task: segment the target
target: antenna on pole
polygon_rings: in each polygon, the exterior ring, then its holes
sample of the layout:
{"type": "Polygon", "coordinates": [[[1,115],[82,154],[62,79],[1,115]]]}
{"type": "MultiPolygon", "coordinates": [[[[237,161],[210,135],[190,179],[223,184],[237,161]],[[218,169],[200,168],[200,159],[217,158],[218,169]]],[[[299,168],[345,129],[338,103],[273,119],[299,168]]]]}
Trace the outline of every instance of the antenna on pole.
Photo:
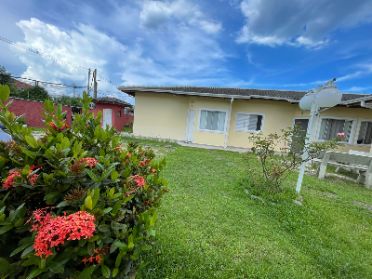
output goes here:
{"type": "Polygon", "coordinates": [[[310,110],[310,118],[308,124],[305,141],[305,147],[302,154],[302,163],[299,170],[299,174],[296,187],[296,191],[299,195],[302,185],[303,177],[305,172],[306,166],[306,160],[308,160],[309,155],[306,146],[308,144],[315,140],[315,132],[317,124],[319,117],[319,113],[321,108],[326,108],[333,107],[340,103],[342,98],[342,94],[336,87],[335,83],[336,79],[334,78],[318,88],[309,92],[300,100],[299,105],[302,110],[310,110]]]}
{"type": "Polygon", "coordinates": [[[94,99],[97,99],[97,86],[98,88],[97,79],[97,69],[94,69],[93,74],[93,80],[94,84],[93,85],[94,89],[93,87],[94,92],[92,93],[94,93],[93,96],[94,99]]]}
{"type": "Polygon", "coordinates": [[[90,82],[91,70],[89,67],[88,71],[88,75],[87,88],[87,93],[89,96],[90,92],[90,82]]]}

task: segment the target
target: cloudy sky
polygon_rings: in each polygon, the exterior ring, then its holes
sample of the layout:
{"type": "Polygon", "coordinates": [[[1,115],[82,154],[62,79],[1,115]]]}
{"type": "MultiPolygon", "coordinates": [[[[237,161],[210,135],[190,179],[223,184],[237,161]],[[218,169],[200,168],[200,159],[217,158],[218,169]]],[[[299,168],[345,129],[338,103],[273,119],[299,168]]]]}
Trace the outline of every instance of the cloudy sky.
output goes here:
{"type": "Polygon", "coordinates": [[[88,68],[98,68],[99,92],[105,95],[117,95],[116,85],[188,85],[308,90],[333,77],[338,78],[338,85],[343,91],[372,93],[372,0],[281,0],[165,0],[161,1],[143,0],[82,0],[78,1],[68,0],[51,1],[33,0],[1,0],[0,19],[0,39],[10,40],[13,44],[6,43],[0,40],[0,62],[11,74],[41,80],[86,86],[88,68]]]}

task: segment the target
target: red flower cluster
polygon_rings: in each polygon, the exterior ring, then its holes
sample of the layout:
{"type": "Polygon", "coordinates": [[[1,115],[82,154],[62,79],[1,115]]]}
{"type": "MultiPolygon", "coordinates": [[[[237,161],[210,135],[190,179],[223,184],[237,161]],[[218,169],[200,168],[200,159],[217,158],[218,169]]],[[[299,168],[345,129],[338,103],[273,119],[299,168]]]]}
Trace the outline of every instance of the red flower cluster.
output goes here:
{"type": "Polygon", "coordinates": [[[143,187],[145,184],[145,178],[143,176],[137,175],[133,175],[135,176],[131,176],[131,180],[134,181],[137,187],[143,187]]]}
{"type": "Polygon", "coordinates": [[[69,128],[69,126],[65,121],[62,127],[61,128],[57,127],[57,125],[52,121],[53,122],[49,122],[48,125],[52,128],[57,131],[61,131],[60,132],[64,130],[69,128]]]}
{"type": "Polygon", "coordinates": [[[29,175],[28,178],[29,181],[32,186],[35,185],[39,176],[38,174],[32,174],[34,175],[29,175]]]}
{"type": "Polygon", "coordinates": [[[94,264],[99,264],[101,263],[103,259],[102,255],[105,254],[105,249],[103,248],[99,249],[99,248],[95,249],[94,248],[94,252],[92,256],[82,258],[82,262],[85,264],[89,263],[94,264]]]}
{"type": "Polygon", "coordinates": [[[79,163],[83,163],[84,164],[90,168],[94,168],[98,162],[98,160],[94,158],[83,158],[79,160],[79,163]]]}
{"type": "Polygon", "coordinates": [[[139,163],[140,168],[141,167],[144,167],[148,165],[150,161],[149,159],[145,159],[139,163]]]}
{"type": "Polygon", "coordinates": [[[34,220],[31,231],[36,231],[37,233],[34,242],[35,255],[41,257],[47,257],[53,254],[52,248],[56,247],[65,243],[66,240],[77,240],[91,238],[95,230],[95,217],[92,215],[84,211],[79,211],[70,215],[58,216],[53,216],[44,209],[40,209],[33,212],[33,220],[34,220]]]}
{"type": "Polygon", "coordinates": [[[21,174],[19,170],[16,170],[14,169],[9,171],[8,176],[3,182],[3,187],[4,189],[8,189],[12,187],[14,184],[15,180],[17,177],[21,177],[21,174]]]}
{"type": "Polygon", "coordinates": [[[85,264],[89,263],[93,264],[97,263],[95,264],[100,264],[102,261],[102,256],[100,255],[93,255],[95,256],[85,257],[81,261],[85,264]]]}
{"type": "Polygon", "coordinates": [[[42,167],[40,166],[31,165],[30,168],[30,172],[28,176],[28,181],[29,181],[31,185],[35,185],[39,176],[39,175],[35,173],[34,174],[30,174],[34,171],[38,169],[42,169],[42,167]]]}

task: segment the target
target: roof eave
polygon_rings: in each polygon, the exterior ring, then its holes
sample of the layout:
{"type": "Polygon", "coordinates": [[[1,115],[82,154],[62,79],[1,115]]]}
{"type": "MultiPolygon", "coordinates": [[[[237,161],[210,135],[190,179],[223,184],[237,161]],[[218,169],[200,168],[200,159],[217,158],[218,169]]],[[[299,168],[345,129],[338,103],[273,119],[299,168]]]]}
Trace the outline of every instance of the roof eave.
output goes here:
{"type": "Polygon", "coordinates": [[[118,89],[125,93],[126,93],[134,97],[136,92],[148,92],[165,93],[179,95],[199,96],[206,97],[220,98],[231,99],[247,99],[245,100],[252,99],[261,99],[281,101],[285,101],[291,103],[297,103],[300,101],[298,100],[286,98],[268,96],[256,95],[244,96],[240,95],[224,94],[217,94],[207,93],[195,92],[181,91],[167,90],[140,88],[131,88],[119,87],[118,89]]]}

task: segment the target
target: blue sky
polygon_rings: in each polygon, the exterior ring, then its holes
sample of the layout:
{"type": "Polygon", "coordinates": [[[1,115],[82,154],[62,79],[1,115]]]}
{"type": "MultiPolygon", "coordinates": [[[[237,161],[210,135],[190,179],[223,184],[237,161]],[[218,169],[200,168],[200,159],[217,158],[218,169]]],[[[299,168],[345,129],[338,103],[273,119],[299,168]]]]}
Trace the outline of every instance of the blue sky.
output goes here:
{"type": "MultiPolygon", "coordinates": [[[[338,87],[344,91],[360,93],[372,93],[372,0],[314,0],[310,1],[298,0],[167,0],[161,1],[139,0],[78,1],[2,0],[0,15],[0,35],[15,42],[13,46],[0,41],[0,65],[4,65],[12,74],[41,80],[83,85],[87,84],[87,68],[97,68],[100,94],[117,96],[116,85],[187,85],[308,90],[333,77],[338,79],[338,87]],[[34,54],[26,49],[38,50],[40,55],[34,54]]],[[[50,88],[57,93],[71,93],[50,88]]]]}

